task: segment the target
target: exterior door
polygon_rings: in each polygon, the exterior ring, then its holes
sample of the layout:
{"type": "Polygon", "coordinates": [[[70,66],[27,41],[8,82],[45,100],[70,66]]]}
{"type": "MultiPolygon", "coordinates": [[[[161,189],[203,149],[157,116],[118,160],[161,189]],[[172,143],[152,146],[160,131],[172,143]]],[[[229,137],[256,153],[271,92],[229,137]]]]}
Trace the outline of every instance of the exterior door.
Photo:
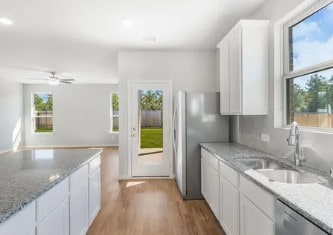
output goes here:
{"type": "Polygon", "coordinates": [[[171,97],[171,82],[129,82],[128,87],[130,101],[129,104],[129,117],[130,129],[129,134],[130,142],[131,164],[132,176],[149,177],[166,177],[170,176],[171,142],[171,124],[172,112],[170,99],[171,97]]]}

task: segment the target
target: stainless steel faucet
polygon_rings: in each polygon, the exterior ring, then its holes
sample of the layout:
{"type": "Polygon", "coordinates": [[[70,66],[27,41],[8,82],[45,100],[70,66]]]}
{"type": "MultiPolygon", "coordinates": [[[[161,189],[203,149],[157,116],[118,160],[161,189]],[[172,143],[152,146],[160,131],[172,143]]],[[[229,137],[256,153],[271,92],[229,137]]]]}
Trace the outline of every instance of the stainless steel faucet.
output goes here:
{"type": "Polygon", "coordinates": [[[294,161],[296,166],[301,166],[306,159],[305,158],[302,149],[300,148],[300,144],[299,135],[300,137],[299,127],[297,122],[293,122],[291,125],[290,132],[288,140],[288,144],[291,146],[295,146],[294,157],[294,161]]]}

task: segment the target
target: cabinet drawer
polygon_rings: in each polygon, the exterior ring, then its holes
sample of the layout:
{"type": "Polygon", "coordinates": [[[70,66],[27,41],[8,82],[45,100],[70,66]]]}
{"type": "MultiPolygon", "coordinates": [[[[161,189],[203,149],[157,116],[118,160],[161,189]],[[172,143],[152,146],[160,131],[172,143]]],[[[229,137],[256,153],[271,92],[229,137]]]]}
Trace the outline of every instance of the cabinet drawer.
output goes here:
{"type": "Polygon", "coordinates": [[[275,201],[274,196],[259,187],[252,182],[242,176],[240,176],[240,192],[246,197],[254,204],[263,212],[269,217],[273,220],[274,220],[275,207],[275,201]]]}
{"type": "Polygon", "coordinates": [[[72,192],[81,187],[81,185],[88,182],[88,165],[85,165],[79,169],[71,175],[70,176],[70,191],[72,192]]]}
{"type": "Polygon", "coordinates": [[[212,154],[205,149],[203,148],[201,148],[201,154],[202,158],[206,160],[210,166],[214,168],[214,169],[218,171],[219,169],[219,160],[212,154]]]}
{"type": "Polygon", "coordinates": [[[91,161],[90,160],[89,167],[89,175],[91,175],[96,169],[100,167],[100,156],[99,156],[95,158],[91,161]]]}
{"type": "Polygon", "coordinates": [[[234,187],[238,188],[239,186],[239,173],[223,162],[221,160],[220,165],[220,175],[221,175],[231,183],[234,187]]]}
{"type": "Polygon", "coordinates": [[[34,231],[35,223],[35,201],[27,205],[27,207],[18,212],[6,221],[0,226],[0,235],[19,234],[30,234],[30,232],[34,231]]]}
{"type": "Polygon", "coordinates": [[[69,185],[68,178],[66,178],[61,182],[59,183],[39,198],[36,203],[37,203],[37,222],[41,221],[42,219],[48,215],[68,197],[69,185]]]}

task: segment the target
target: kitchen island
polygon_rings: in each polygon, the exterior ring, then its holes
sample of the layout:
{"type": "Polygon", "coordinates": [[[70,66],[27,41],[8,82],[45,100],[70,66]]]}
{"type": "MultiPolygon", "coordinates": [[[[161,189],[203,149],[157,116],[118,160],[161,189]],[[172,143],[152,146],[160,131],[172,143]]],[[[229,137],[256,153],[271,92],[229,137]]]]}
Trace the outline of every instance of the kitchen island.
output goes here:
{"type": "Polygon", "coordinates": [[[0,178],[0,234],[80,234],[85,233],[100,207],[100,157],[101,149],[30,149],[6,153],[0,155],[0,178]]]}

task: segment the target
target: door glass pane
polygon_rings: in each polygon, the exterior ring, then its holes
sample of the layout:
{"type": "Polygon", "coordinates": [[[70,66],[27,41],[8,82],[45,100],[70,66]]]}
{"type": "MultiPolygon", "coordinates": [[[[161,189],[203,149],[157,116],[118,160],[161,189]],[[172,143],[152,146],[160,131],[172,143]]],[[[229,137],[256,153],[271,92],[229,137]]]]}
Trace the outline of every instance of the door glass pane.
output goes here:
{"type": "Polygon", "coordinates": [[[326,128],[333,128],[333,122],[332,110],[333,100],[333,69],[329,69],[298,77],[292,79],[288,79],[287,84],[287,120],[288,124],[294,121],[298,122],[302,126],[326,128]]]}
{"type": "Polygon", "coordinates": [[[289,50],[290,54],[289,62],[290,60],[289,67],[290,71],[296,70],[304,68],[321,63],[326,61],[333,60],[333,29],[332,25],[333,21],[333,3],[330,4],[311,15],[303,20],[297,24],[289,28],[289,50]]]}
{"type": "Polygon", "coordinates": [[[139,136],[138,140],[139,142],[139,163],[147,165],[154,165],[162,163],[163,153],[163,90],[139,90],[138,96],[139,106],[138,118],[139,136]]]}

